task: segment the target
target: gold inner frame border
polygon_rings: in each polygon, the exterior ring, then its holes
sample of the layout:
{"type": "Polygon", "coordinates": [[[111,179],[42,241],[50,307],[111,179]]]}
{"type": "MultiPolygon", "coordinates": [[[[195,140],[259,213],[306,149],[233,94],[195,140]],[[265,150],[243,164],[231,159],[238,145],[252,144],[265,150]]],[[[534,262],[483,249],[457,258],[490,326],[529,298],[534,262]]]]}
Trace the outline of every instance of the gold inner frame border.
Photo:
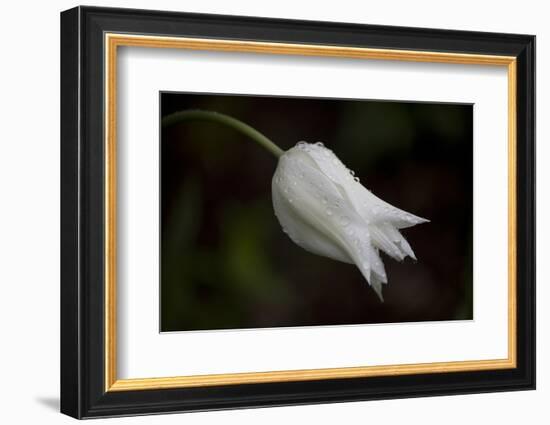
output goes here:
{"type": "Polygon", "coordinates": [[[106,33],[104,37],[105,57],[105,106],[104,118],[105,176],[104,198],[105,202],[105,262],[104,285],[105,294],[104,317],[105,359],[104,377],[105,391],[127,391],[209,386],[370,377],[506,369],[515,368],[517,364],[516,333],[517,329],[516,312],[516,263],[517,259],[516,206],[517,201],[516,184],[516,146],[517,140],[516,97],[517,77],[515,56],[506,56],[368,48],[213,39],[189,38],[106,33]],[[116,268],[117,261],[116,226],[116,186],[117,70],[117,51],[120,46],[133,47],[162,48],[311,56],[419,62],[503,66],[507,68],[508,78],[508,357],[504,359],[459,361],[371,366],[218,374],[184,376],[117,379],[116,268]]]}

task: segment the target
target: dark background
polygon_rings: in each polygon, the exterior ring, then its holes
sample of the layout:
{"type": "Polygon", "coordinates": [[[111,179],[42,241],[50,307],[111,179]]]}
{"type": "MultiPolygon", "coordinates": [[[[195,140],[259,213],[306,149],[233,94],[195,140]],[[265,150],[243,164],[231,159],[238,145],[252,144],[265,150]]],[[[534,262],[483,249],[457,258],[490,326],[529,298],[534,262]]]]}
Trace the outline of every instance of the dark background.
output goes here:
{"type": "Polygon", "coordinates": [[[271,179],[277,164],[274,157],[254,142],[230,128],[210,122],[192,121],[162,130],[161,138],[161,331],[323,325],[472,319],[473,110],[471,105],[279,97],[161,93],[161,116],[185,109],[202,109],[225,113],[243,121],[260,131],[285,150],[302,140],[312,143],[321,141],[361,178],[361,183],[382,199],[397,207],[432,221],[402,231],[415,252],[418,262],[409,259],[400,263],[382,254],[389,281],[383,291],[385,302],[381,303],[356,267],[311,254],[294,244],[283,232],[273,212],[271,200],[271,179]]]}

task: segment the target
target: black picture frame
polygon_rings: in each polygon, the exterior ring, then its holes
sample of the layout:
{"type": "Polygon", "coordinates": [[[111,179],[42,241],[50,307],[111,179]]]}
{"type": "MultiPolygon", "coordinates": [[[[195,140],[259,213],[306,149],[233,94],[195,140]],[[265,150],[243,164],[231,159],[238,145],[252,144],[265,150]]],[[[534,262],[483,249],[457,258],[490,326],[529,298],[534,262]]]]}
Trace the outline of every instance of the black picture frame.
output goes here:
{"type": "Polygon", "coordinates": [[[61,412],[76,418],[84,418],[268,406],[305,404],[534,389],[535,385],[535,37],[530,35],[489,33],[229,16],[88,7],[77,7],[61,13],[61,412]],[[105,391],[105,315],[104,196],[105,184],[104,143],[104,36],[105,32],[287,43],[512,56],[517,60],[517,150],[516,154],[517,220],[517,330],[516,339],[517,367],[510,369],[300,381],[129,391],[105,391]]]}

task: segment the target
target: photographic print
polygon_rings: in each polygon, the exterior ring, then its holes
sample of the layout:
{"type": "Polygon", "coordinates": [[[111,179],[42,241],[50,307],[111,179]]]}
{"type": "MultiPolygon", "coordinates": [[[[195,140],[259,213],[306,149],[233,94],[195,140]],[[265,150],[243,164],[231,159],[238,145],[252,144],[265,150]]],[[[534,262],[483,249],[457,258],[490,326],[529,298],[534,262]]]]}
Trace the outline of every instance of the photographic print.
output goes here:
{"type": "Polygon", "coordinates": [[[463,320],[473,320],[472,238],[473,216],[473,105],[381,100],[317,98],[161,92],[160,178],[160,254],[161,332],[179,331],[463,320]]]}

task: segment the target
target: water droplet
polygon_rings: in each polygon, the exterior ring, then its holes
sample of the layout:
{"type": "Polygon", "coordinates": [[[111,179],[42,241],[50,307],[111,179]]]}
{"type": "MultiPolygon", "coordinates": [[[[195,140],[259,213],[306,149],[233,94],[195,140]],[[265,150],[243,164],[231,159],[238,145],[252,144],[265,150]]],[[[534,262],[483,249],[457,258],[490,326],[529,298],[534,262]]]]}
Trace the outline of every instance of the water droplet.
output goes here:
{"type": "Polygon", "coordinates": [[[340,224],[345,227],[349,225],[350,221],[349,217],[345,216],[341,216],[340,219],[340,224]]]}

